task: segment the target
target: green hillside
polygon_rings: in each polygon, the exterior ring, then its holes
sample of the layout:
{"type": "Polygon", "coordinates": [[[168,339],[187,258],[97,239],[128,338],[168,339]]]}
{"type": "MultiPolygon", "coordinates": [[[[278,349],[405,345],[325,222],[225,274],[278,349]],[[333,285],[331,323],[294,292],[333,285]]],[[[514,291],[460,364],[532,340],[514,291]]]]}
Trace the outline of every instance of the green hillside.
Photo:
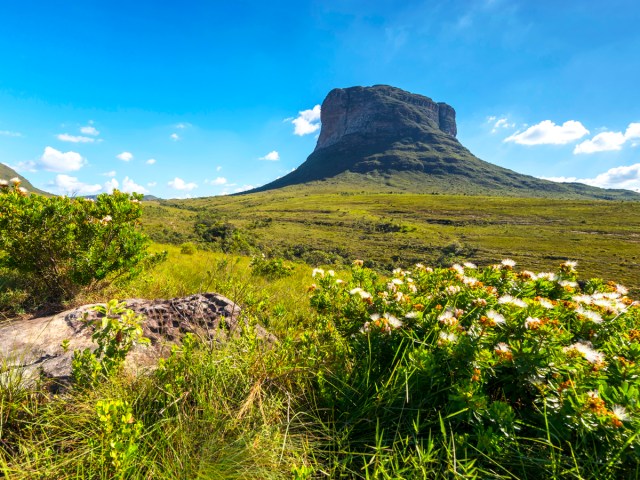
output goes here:
{"type": "Polygon", "coordinates": [[[6,164],[0,163],[0,179],[8,180],[12,178],[16,177],[20,178],[22,182],[22,186],[30,192],[35,193],[42,195],[51,195],[48,193],[36,188],[23,176],[19,174],[8,166],[6,164]]]}

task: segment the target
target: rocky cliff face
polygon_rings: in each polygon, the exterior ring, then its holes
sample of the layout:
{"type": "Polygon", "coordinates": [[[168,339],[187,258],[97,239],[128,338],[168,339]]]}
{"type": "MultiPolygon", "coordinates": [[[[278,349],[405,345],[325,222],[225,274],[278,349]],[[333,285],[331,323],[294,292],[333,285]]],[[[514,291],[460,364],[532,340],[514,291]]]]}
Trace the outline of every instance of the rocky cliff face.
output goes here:
{"type": "Polygon", "coordinates": [[[357,134],[378,137],[403,137],[406,133],[413,134],[426,129],[436,129],[455,137],[457,133],[454,109],[445,103],[437,103],[427,97],[407,92],[391,86],[379,85],[371,87],[353,87],[345,89],[335,89],[330,92],[322,104],[321,115],[322,129],[315,151],[337,144],[346,135],[357,134]]]}

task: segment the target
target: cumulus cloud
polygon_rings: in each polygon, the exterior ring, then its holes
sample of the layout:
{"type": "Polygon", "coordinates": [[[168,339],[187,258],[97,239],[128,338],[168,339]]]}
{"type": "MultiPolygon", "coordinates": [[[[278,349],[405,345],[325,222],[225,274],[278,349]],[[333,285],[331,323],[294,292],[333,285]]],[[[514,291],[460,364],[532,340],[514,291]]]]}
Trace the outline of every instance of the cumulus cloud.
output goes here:
{"type": "Polygon", "coordinates": [[[591,139],[582,142],[576,146],[573,152],[575,154],[589,154],[599,152],[621,150],[624,144],[629,141],[640,138],[640,123],[630,123],[624,133],[620,132],[614,132],[610,131],[599,133],[591,139]]]}
{"type": "Polygon", "coordinates": [[[112,191],[119,188],[119,183],[117,179],[113,178],[104,183],[104,188],[105,192],[110,193],[114,192],[112,191]]]}
{"type": "Polygon", "coordinates": [[[224,177],[218,177],[213,180],[207,181],[209,180],[205,180],[205,183],[207,183],[211,185],[223,185],[227,184],[228,180],[224,177]]]}
{"type": "Polygon", "coordinates": [[[149,165],[154,165],[156,163],[156,159],[150,158],[152,159],[148,159],[145,163],[149,165]]]}
{"type": "Polygon", "coordinates": [[[183,190],[190,191],[198,187],[198,185],[192,182],[188,183],[181,179],[177,177],[173,180],[168,182],[168,186],[177,190],[183,190]]]}
{"type": "Polygon", "coordinates": [[[496,133],[502,129],[510,129],[515,128],[516,124],[509,122],[507,117],[498,118],[495,116],[487,117],[487,122],[491,124],[492,128],[491,133],[496,133]]]}
{"type": "Polygon", "coordinates": [[[43,154],[40,159],[41,166],[46,170],[54,172],[64,172],[80,170],[86,163],[86,161],[79,153],[71,151],[64,153],[48,146],[45,149],[43,154]]]}
{"type": "Polygon", "coordinates": [[[530,127],[522,132],[518,132],[506,138],[503,142],[511,142],[528,146],[546,144],[562,145],[572,142],[581,138],[590,133],[579,121],[570,120],[565,122],[561,125],[557,125],[550,120],[545,120],[530,127]]]}
{"type": "Polygon", "coordinates": [[[543,177],[544,179],[559,182],[578,182],[593,186],[604,188],[619,188],[640,191],[640,162],[629,166],[621,166],[612,168],[592,178],[562,177],[543,177]]]}
{"type": "Polygon", "coordinates": [[[22,134],[19,132],[4,130],[0,130],[0,136],[17,137],[22,137],[22,134]]]}
{"type": "Polygon", "coordinates": [[[65,194],[70,196],[75,195],[89,195],[94,194],[102,190],[102,186],[98,184],[91,185],[79,181],[78,178],[69,176],[64,174],[58,174],[52,184],[61,194],[65,194]]]}
{"type": "Polygon", "coordinates": [[[294,127],[294,134],[297,135],[302,136],[313,133],[320,129],[321,109],[320,105],[316,105],[311,109],[300,111],[298,117],[290,120],[294,127]]]}
{"type": "Polygon", "coordinates": [[[72,135],[65,133],[61,134],[58,134],[57,137],[60,140],[65,142],[78,143],[92,143],[96,140],[94,138],[83,136],[78,136],[72,135]]]}
{"type": "Polygon", "coordinates": [[[270,152],[264,156],[259,158],[259,160],[276,161],[278,161],[280,158],[279,154],[276,150],[270,152]]]}
{"type": "Polygon", "coordinates": [[[123,161],[128,162],[134,158],[133,154],[129,152],[126,151],[116,155],[116,159],[117,158],[123,161]]]}
{"type": "Polygon", "coordinates": [[[90,125],[79,128],[81,132],[82,133],[86,135],[98,136],[100,133],[96,128],[90,125]]]}
{"type": "Polygon", "coordinates": [[[170,136],[171,140],[176,141],[180,140],[182,138],[176,133],[172,133],[170,136]]]}
{"type": "Polygon", "coordinates": [[[144,194],[148,193],[148,190],[142,186],[137,184],[131,179],[127,175],[122,182],[122,186],[121,191],[129,193],[139,193],[144,194]]]}

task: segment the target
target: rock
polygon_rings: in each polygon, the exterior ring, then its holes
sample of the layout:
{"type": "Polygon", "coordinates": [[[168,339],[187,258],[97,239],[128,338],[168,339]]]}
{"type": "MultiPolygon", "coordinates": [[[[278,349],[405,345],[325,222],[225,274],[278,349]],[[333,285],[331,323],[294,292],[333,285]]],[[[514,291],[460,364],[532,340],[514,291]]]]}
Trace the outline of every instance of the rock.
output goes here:
{"type": "MultiPolygon", "coordinates": [[[[83,320],[85,312],[91,320],[100,316],[92,309],[93,305],[86,305],[56,315],[10,322],[0,326],[0,358],[4,359],[0,375],[20,374],[28,383],[41,375],[64,383],[70,379],[73,351],[96,347],[91,340],[92,331],[83,320]],[[65,352],[61,346],[64,340],[69,340],[69,349],[65,352]]],[[[190,332],[209,342],[221,342],[240,330],[242,324],[239,320],[240,308],[230,300],[214,293],[205,293],[167,300],[151,300],[133,299],[125,300],[127,307],[146,317],[143,325],[144,335],[151,340],[151,345],[136,345],[127,357],[125,368],[134,373],[151,368],[157,364],[158,359],[169,355],[173,344],[179,343],[184,334],[190,332]]],[[[257,335],[268,341],[275,341],[275,337],[267,332],[263,327],[257,326],[257,335]]]]}

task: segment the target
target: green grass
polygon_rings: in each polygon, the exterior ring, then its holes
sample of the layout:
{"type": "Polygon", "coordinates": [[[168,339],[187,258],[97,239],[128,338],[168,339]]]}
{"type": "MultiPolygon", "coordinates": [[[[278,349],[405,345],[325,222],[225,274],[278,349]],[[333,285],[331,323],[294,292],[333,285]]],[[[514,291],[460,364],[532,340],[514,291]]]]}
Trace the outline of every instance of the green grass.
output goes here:
{"type": "Polygon", "coordinates": [[[523,269],[541,270],[560,260],[569,259],[577,260],[585,277],[596,276],[621,282],[638,292],[640,285],[636,272],[640,264],[640,203],[625,201],[597,201],[451,195],[438,195],[361,191],[356,184],[344,192],[328,183],[322,188],[291,188],[242,196],[152,202],[145,210],[144,224],[147,232],[156,240],[166,242],[199,241],[194,229],[195,218],[201,216],[226,220],[242,230],[255,242],[256,250],[315,263],[348,263],[357,258],[373,260],[376,267],[389,270],[392,265],[410,265],[416,262],[449,264],[458,257],[483,265],[494,263],[503,258],[514,258],[523,269]]]}

